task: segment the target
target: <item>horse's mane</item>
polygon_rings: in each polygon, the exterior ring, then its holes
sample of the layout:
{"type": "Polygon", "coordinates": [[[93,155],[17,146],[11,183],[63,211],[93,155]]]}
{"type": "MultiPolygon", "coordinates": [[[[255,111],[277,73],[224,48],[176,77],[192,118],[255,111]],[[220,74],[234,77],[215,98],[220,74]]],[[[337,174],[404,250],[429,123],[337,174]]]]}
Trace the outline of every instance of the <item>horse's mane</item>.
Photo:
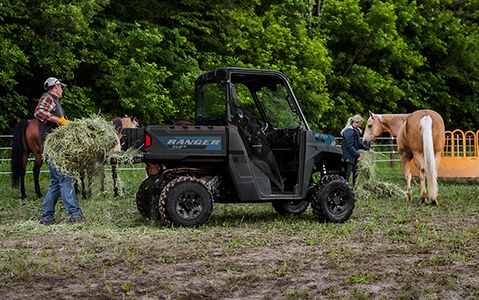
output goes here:
{"type": "Polygon", "coordinates": [[[368,118],[368,122],[374,120],[376,120],[381,124],[385,131],[389,132],[392,136],[396,136],[398,135],[401,128],[411,114],[373,114],[368,118]]]}

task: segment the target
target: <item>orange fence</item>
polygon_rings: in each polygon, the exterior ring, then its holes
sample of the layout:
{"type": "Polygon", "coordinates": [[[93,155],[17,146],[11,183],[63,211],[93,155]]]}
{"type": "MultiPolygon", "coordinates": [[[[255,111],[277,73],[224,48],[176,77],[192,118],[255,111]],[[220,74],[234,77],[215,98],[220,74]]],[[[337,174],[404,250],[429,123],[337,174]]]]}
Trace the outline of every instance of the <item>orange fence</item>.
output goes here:
{"type": "MultiPolygon", "coordinates": [[[[438,171],[438,176],[444,178],[479,178],[479,157],[478,146],[479,130],[475,132],[469,130],[465,132],[461,130],[457,129],[453,131],[446,131],[445,136],[446,140],[444,149],[438,171]]],[[[411,163],[412,170],[415,170],[414,175],[417,176],[417,172],[413,163],[411,163]]]]}

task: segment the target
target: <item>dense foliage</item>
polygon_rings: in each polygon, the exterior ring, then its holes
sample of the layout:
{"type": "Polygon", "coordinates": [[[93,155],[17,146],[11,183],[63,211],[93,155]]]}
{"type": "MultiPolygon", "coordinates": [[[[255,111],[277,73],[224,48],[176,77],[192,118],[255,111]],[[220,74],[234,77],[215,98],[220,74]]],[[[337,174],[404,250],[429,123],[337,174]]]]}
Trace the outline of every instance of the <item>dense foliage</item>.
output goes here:
{"type": "Polygon", "coordinates": [[[444,116],[447,128],[477,129],[479,77],[478,22],[479,1],[470,0],[260,0],[210,1],[188,0],[169,1],[137,0],[91,0],[61,1],[3,0],[0,5],[0,133],[11,133],[13,125],[21,118],[30,117],[42,90],[42,82],[49,76],[57,76],[69,85],[63,100],[69,119],[100,112],[108,117],[126,114],[137,115],[142,124],[171,122],[181,119],[191,119],[193,111],[193,81],[202,71],[221,66],[241,66],[282,70],[289,78],[311,125],[336,134],[349,115],[357,113],[365,115],[369,109],[377,112],[400,113],[426,107],[435,109],[444,116]]]}

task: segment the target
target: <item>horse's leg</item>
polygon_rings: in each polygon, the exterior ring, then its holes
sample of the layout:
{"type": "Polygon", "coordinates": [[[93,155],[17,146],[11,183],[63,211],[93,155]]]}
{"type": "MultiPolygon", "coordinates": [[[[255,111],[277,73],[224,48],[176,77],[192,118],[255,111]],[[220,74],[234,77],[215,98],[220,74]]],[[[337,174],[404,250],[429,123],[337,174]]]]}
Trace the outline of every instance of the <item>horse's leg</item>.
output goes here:
{"type": "Polygon", "coordinates": [[[424,203],[426,199],[426,176],[425,172],[426,172],[424,164],[424,159],[422,155],[414,155],[413,159],[417,169],[418,169],[418,172],[420,180],[420,192],[419,199],[420,203],[424,203]]]}
{"type": "Polygon", "coordinates": [[[113,183],[114,195],[115,197],[119,196],[118,181],[117,169],[117,165],[116,164],[112,164],[112,175],[113,183]]]}
{"type": "Polygon", "coordinates": [[[26,168],[28,161],[29,154],[30,153],[26,152],[22,154],[22,168],[20,171],[20,185],[21,199],[26,199],[27,197],[25,189],[25,180],[26,168]]]}
{"type": "Polygon", "coordinates": [[[87,173],[87,177],[88,181],[86,193],[87,198],[91,198],[92,193],[93,177],[95,170],[96,167],[94,166],[90,168],[88,168],[87,173]]]}
{"type": "Polygon", "coordinates": [[[79,173],[79,175],[81,183],[81,193],[83,198],[86,199],[87,197],[86,189],[85,184],[85,171],[83,168],[79,173]]]}
{"type": "Polygon", "coordinates": [[[407,184],[407,196],[409,201],[412,201],[412,189],[411,184],[412,176],[409,161],[410,163],[410,159],[409,156],[405,153],[400,153],[400,155],[402,166],[403,174],[407,184]]]}
{"type": "Polygon", "coordinates": [[[40,189],[39,178],[40,170],[43,163],[41,143],[40,142],[40,134],[38,124],[38,120],[30,120],[28,124],[27,128],[25,132],[25,145],[28,150],[33,154],[34,158],[33,176],[34,180],[34,185],[35,191],[38,197],[43,197],[40,189]]]}
{"type": "Polygon", "coordinates": [[[98,169],[99,167],[100,183],[100,191],[102,194],[105,190],[105,167],[104,163],[97,163],[99,164],[98,169]]]}
{"type": "Polygon", "coordinates": [[[35,155],[35,159],[33,171],[34,184],[35,190],[36,193],[39,198],[42,197],[42,194],[40,189],[39,178],[40,171],[43,163],[43,161],[41,153],[36,153],[35,155]]]}
{"type": "Polygon", "coordinates": [[[79,194],[80,192],[78,188],[78,181],[76,178],[74,181],[74,186],[75,194],[79,194]]]}

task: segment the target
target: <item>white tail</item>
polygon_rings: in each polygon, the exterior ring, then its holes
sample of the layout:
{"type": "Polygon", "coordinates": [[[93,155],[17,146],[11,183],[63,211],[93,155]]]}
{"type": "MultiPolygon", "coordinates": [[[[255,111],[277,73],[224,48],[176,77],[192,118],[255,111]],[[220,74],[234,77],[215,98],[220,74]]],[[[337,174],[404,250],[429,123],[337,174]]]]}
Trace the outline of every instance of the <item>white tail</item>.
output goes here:
{"type": "Polygon", "coordinates": [[[432,132],[432,118],[429,116],[425,116],[421,119],[420,126],[422,131],[424,160],[427,185],[428,194],[431,199],[437,199],[437,195],[438,191],[437,186],[437,174],[435,157],[433,141],[432,132]]]}

